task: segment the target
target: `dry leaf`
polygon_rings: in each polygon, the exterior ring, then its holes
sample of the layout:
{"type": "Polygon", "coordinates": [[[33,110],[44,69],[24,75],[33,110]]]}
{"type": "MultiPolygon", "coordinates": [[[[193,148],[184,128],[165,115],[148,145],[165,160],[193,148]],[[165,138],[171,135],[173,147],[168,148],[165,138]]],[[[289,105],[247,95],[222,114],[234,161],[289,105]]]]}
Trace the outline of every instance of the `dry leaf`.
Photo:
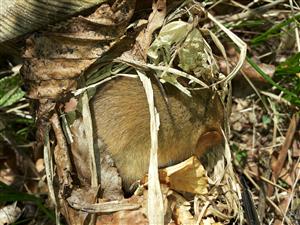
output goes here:
{"type": "Polygon", "coordinates": [[[64,108],[64,112],[66,113],[75,111],[77,107],[78,101],[76,98],[70,98],[68,102],[65,103],[64,108]]]}
{"type": "Polygon", "coordinates": [[[171,196],[168,197],[170,203],[169,203],[173,212],[173,218],[175,222],[175,224],[181,225],[190,224],[196,224],[196,220],[195,219],[190,212],[191,207],[190,203],[186,200],[180,195],[174,192],[171,196]]]}
{"type": "Polygon", "coordinates": [[[215,222],[213,218],[208,218],[204,219],[201,223],[201,225],[223,225],[223,224],[219,222],[215,222]]]}
{"type": "MultiPolygon", "coordinates": [[[[83,124],[81,119],[76,119],[70,128],[73,137],[73,141],[71,149],[74,164],[76,168],[77,175],[82,185],[86,185],[89,186],[91,177],[89,169],[87,165],[88,159],[89,161],[87,152],[88,146],[87,140],[85,137],[85,133],[83,124]]],[[[117,200],[123,198],[123,195],[121,178],[117,170],[111,157],[107,152],[102,149],[103,145],[99,139],[98,142],[98,146],[99,150],[101,149],[100,155],[101,177],[101,181],[102,197],[106,199],[117,200]]]]}
{"type": "Polygon", "coordinates": [[[39,173],[43,172],[45,168],[44,163],[44,159],[40,158],[38,160],[37,158],[36,164],[36,168],[39,173]]]}
{"type": "Polygon", "coordinates": [[[79,208],[73,208],[73,204],[76,205],[76,203],[83,204],[81,205],[91,204],[95,202],[96,202],[97,198],[98,189],[96,188],[86,187],[88,188],[82,188],[74,189],[67,200],[61,199],[60,200],[60,205],[62,208],[61,207],[60,211],[65,217],[68,222],[68,224],[77,225],[81,225],[86,224],[86,221],[90,220],[90,217],[87,212],[80,210],[77,209],[79,208]]]}
{"type": "Polygon", "coordinates": [[[73,18],[66,22],[61,23],[42,33],[32,35],[26,42],[27,47],[24,55],[25,61],[21,71],[29,85],[29,89],[28,93],[29,97],[36,99],[42,98],[55,99],[60,98],[67,93],[76,89],[77,85],[76,79],[97,59],[103,54],[109,50],[112,45],[112,41],[117,39],[124,33],[128,22],[132,15],[135,1],[127,1],[117,1],[111,6],[104,4],[97,8],[95,12],[86,17],[79,16],[73,18]]]}
{"type": "Polygon", "coordinates": [[[0,209],[0,224],[11,224],[17,221],[19,217],[20,217],[22,213],[20,208],[16,206],[16,203],[13,203],[13,204],[5,206],[4,207],[0,209]]]}
{"type": "Polygon", "coordinates": [[[197,157],[193,156],[185,161],[173,166],[168,167],[160,170],[161,179],[169,184],[171,189],[179,191],[182,191],[197,194],[207,194],[208,190],[207,191],[208,184],[207,179],[206,172],[204,168],[201,164],[197,157]]]}
{"type": "Polygon", "coordinates": [[[131,56],[136,56],[141,59],[145,61],[146,62],[148,49],[152,41],[152,36],[154,31],[162,26],[166,15],[166,0],[160,0],[154,3],[152,8],[153,10],[148,19],[148,23],[146,28],[141,32],[140,33],[136,39],[136,42],[131,51],[131,56]]]}
{"type": "Polygon", "coordinates": [[[7,168],[1,168],[0,171],[0,182],[2,182],[8,185],[12,184],[14,183],[16,179],[16,175],[15,171],[14,171],[6,165],[4,166],[7,168]]]}

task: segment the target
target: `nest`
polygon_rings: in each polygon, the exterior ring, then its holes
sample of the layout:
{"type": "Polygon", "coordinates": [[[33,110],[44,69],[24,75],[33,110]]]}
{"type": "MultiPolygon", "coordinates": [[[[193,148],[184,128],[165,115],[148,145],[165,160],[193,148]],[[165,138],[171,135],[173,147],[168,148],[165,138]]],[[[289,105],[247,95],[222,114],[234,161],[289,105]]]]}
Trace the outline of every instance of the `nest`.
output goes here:
{"type": "MultiPolygon", "coordinates": [[[[153,100],[153,92],[148,75],[152,76],[161,82],[171,84],[188,96],[191,88],[209,88],[219,92],[223,100],[226,99],[227,116],[230,112],[230,81],[241,66],[246,52],[245,44],[206,12],[200,3],[191,1],[178,1],[167,4],[164,0],[153,3],[151,11],[144,8],[135,8],[135,1],[123,0],[108,4],[102,4],[92,13],[85,17],[79,16],[50,27],[46,30],[32,35],[26,42],[25,61],[22,72],[28,88],[28,94],[36,103],[37,133],[38,147],[43,147],[46,172],[50,199],[56,210],[58,224],[59,214],[63,214],[68,224],[84,224],[88,221],[103,224],[224,224],[231,222],[244,220],[240,203],[240,189],[233,171],[230,152],[227,141],[218,161],[210,165],[213,171],[208,171],[197,158],[193,157],[179,164],[157,171],[157,135],[159,123],[153,100]],[[95,95],[97,86],[121,76],[139,78],[143,84],[148,100],[151,122],[151,141],[149,173],[140,183],[134,195],[129,198],[124,198],[121,187],[121,179],[108,152],[101,151],[99,160],[96,147],[102,144],[94,141],[93,122],[88,101],[95,95]],[[241,49],[240,61],[227,77],[218,72],[218,67],[207,39],[211,39],[226,59],[224,48],[214,33],[201,25],[208,19],[221,28],[241,49]],[[189,81],[186,87],[179,81],[182,76],[189,81]]],[[[224,135],[228,136],[228,129],[224,129],[224,135]]],[[[229,127],[226,120],[225,128],[229,127]]]]}

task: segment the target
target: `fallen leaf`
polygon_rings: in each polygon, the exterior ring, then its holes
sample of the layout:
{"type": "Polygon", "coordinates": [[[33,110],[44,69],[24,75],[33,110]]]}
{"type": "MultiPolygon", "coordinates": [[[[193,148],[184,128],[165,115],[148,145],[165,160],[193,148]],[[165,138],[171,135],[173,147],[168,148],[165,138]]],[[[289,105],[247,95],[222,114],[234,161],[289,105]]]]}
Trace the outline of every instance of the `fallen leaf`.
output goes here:
{"type": "Polygon", "coordinates": [[[208,183],[206,173],[206,171],[197,158],[194,156],[176,165],[165,168],[160,170],[160,177],[164,183],[165,182],[169,184],[171,189],[178,191],[182,191],[197,194],[208,194],[208,183]]]}
{"type": "Polygon", "coordinates": [[[16,222],[20,216],[21,216],[22,212],[20,208],[16,206],[16,203],[13,203],[13,204],[5,206],[4,207],[0,209],[0,224],[12,224],[16,222]]]}
{"type": "Polygon", "coordinates": [[[173,212],[173,218],[175,222],[175,224],[181,225],[190,224],[196,224],[196,220],[193,216],[190,211],[191,207],[190,203],[180,195],[174,192],[168,198],[170,202],[171,208],[173,212]]]}

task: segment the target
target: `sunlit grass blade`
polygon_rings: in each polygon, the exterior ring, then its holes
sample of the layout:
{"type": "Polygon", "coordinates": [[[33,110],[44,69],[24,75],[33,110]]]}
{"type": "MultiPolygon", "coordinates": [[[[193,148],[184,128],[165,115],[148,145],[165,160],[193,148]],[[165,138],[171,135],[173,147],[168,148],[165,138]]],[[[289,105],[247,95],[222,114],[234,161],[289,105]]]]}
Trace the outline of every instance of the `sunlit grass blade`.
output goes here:
{"type": "Polygon", "coordinates": [[[283,92],[286,96],[286,99],[292,103],[300,106],[300,98],[294,93],[276,83],[273,79],[263,72],[259,67],[251,58],[247,57],[246,59],[251,66],[267,81],[279,90],[283,92]]]}
{"type": "Polygon", "coordinates": [[[274,36],[279,34],[282,28],[288,25],[296,20],[300,19],[300,13],[298,14],[295,15],[295,16],[283,21],[278,24],[275,25],[269,29],[265,32],[260,35],[253,38],[250,43],[253,45],[259,44],[274,36]]]}

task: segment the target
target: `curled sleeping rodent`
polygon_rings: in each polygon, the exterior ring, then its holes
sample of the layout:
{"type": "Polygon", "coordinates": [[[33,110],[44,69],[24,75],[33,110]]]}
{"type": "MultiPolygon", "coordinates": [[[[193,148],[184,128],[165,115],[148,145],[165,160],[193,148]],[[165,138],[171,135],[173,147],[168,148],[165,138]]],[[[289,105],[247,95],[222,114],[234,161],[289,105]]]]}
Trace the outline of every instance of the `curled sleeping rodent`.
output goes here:
{"type": "MultiPolygon", "coordinates": [[[[147,99],[144,89],[139,79],[121,77],[106,83],[98,88],[96,95],[92,98],[91,107],[94,117],[94,121],[97,137],[101,139],[109,153],[110,153],[122,178],[124,190],[128,191],[131,184],[137,180],[142,178],[148,171],[150,152],[150,117],[147,99]]],[[[191,92],[192,96],[191,98],[171,85],[164,84],[166,99],[156,82],[152,82],[155,105],[159,114],[160,121],[160,125],[158,133],[158,161],[159,167],[169,166],[182,161],[193,155],[200,157],[208,151],[212,151],[213,147],[222,144],[223,138],[221,130],[223,125],[224,115],[223,106],[218,95],[209,89],[204,89],[191,92]]]]}

